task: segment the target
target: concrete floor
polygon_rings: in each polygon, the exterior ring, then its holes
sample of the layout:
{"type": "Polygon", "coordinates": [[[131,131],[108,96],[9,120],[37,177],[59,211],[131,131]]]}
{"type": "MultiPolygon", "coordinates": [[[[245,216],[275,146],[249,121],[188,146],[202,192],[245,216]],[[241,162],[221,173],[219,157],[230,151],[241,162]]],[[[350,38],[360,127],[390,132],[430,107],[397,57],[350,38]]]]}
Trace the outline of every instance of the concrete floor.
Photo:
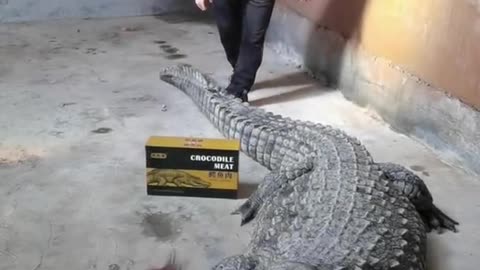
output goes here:
{"type": "MultiPolygon", "coordinates": [[[[210,73],[224,83],[230,72],[213,25],[204,22],[176,17],[138,17],[101,20],[52,21],[41,23],[0,25],[0,270],[21,269],[146,269],[163,266],[173,248],[185,269],[206,269],[221,258],[241,251],[248,241],[249,227],[239,228],[239,217],[228,215],[241,201],[193,198],[149,197],[145,195],[144,160],[144,143],[149,135],[164,135],[222,137],[183,93],[159,81],[157,72],[160,68],[180,62],[190,63],[210,73]]],[[[394,161],[410,167],[424,177],[436,200],[437,205],[461,222],[460,233],[431,234],[429,242],[429,269],[441,270],[458,269],[477,269],[480,241],[478,222],[480,218],[480,185],[476,178],[443,163],[437,155],[411,139],[393,132],[373,114],[346,101],[339,92],[316,83],[267,49],[264,64],[259,74],[257,88],[250,98],[253,104],[287,116],[330,124],[343,128],[363,141],[378,161],[394,161]]],[[[241,166],[242,197],[247,196],[267,171],[242,155],[241,166]]]]}

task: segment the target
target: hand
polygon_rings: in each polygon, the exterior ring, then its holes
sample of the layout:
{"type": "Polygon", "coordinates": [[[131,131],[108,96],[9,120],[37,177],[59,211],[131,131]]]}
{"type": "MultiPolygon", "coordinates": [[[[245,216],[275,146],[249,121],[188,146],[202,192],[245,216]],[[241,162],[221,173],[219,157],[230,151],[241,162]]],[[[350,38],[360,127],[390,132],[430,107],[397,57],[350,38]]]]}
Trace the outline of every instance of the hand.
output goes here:
{"type": "Polygon", "coordinates": [[[212,0],[195,0],[195,2],[199,9],[201,9],[203,11],[207,10],[209,4],[210,4],[214,1],[212,0]]]}

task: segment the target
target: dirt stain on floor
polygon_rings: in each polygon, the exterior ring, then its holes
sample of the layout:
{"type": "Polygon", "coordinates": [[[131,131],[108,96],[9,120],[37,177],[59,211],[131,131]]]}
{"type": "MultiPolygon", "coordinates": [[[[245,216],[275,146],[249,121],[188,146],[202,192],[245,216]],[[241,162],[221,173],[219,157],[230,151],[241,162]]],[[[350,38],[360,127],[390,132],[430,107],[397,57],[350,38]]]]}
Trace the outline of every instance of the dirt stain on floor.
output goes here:
{"type": "Polygon", "coordinates": [[[20,146],[14,147],[0,146],[0,168],[4,167],[10,167],[18,165],[27,164],[31,164],[33,168],[40,158],[44,155],[44,151],[42,149],[32,148],[25,148],[20,146]]]}
{"type": "Polygon", "coordinates": [[[167,59],[172,60],[181,59],[187,57],[187,55],[181,54],[173,54],[166,56],[167,59]]]}
{"type": "Polygon", "coordinates": [[[166,241],[175,239],[179,234],[180,230],[171,214],[167,214],[158,212],[160,213],[149,213],[145,215],[141,224],[143,228],[143,234],[146,236],[155,238],[159,241],[166,241]]]}
{"type": "Polygon", "coordinates": [[[109,264],[108,270],[120,270],[120,266],[117,264],[111,264],[110,266],[109,264]]]}
{"type": "Polygon", "coordinates": [[[418,172],[419,171],[424,171],[425,169],[425,167],[418,165],[413,165],[409,167],[411,168],[411,169],[418,172]]]}
{"type": "Polygon", "coordinates": [[[112,132],[112,129],[110,128],[103,127],[90,131],[93,133],[100,134],[104,134],[112,132]]]}
{"type": "Polygon", "coordinates": [[[160,41],[154,41],[155,44],[161,44],[159,47],[162,51],[165,58],[171,60],[181,59],[187,57],[187,55],[185,54],[179,53],[180,50],[177,48],[173,46],[168,44],[167,42],[163,41],[160,43],[158,42],[160,41]]]}

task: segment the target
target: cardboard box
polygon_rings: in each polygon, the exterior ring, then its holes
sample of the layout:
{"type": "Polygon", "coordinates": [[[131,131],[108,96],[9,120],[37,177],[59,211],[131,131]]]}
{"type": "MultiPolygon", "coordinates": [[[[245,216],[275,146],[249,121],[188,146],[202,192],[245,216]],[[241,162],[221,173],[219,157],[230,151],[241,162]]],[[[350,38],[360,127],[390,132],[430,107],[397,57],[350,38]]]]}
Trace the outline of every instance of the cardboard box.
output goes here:
{"type": "Polygon", "coordinates": [[[239,183],[239,164],[240,144],[239,140],[198,138],[176,137],[153,136],[148,139],[146,146],[146,186],[148,195],[179,196],[222,198],[229,198],[233,199],[237,198],[238,187],[239,183]]]}

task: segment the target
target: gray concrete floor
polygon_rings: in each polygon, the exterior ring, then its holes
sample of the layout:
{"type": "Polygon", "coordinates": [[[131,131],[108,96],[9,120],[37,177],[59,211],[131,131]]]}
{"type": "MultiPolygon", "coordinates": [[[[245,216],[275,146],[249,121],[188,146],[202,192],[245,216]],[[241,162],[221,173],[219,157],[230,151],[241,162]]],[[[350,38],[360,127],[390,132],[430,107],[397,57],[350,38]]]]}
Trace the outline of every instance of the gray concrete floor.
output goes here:
{"type": "MultiPolygon", "coordinates": [[[[150,197],[145,194],[144,166],[144,143],[150,135],[167,135],[213,137],[222,137],[183,93],[159,81],[157,72],[160,68],[180,62],[191,63],[225,82],[230,72],[213,25],[200,21],[171,17],[138,17],[98,20],[53,21],[41,23],[0,25],[0,270],[21,269],[144,269],[163,266],[172,249],[176,249],[178,260],[185,264],[183,269],[206,269],[221,258],[242,251],[248,240],[249,227],[239,227],[239,218],[228,213],[242,201],[198,198],[150,197]]],[[[439,207],[461,222],[460,233],[429,234],[429,269],[477,269],[480,241],[478,230],[480,185],[476,178],[443,163],[437,155],[413,140],[394,132],[373,114],[346,101],[339,92],[316,83],[267,49],[264,63],[258,77],[257,89],[250,97],[253,104],[287,116],[330,124],[344,129],[361,139],[378,161],[394,161],[410,167],[423,176],[434,196],[439,207]]],[[[242,155],[241,164],[242,197],[247,196],[267,171],[242,155]]]]}

